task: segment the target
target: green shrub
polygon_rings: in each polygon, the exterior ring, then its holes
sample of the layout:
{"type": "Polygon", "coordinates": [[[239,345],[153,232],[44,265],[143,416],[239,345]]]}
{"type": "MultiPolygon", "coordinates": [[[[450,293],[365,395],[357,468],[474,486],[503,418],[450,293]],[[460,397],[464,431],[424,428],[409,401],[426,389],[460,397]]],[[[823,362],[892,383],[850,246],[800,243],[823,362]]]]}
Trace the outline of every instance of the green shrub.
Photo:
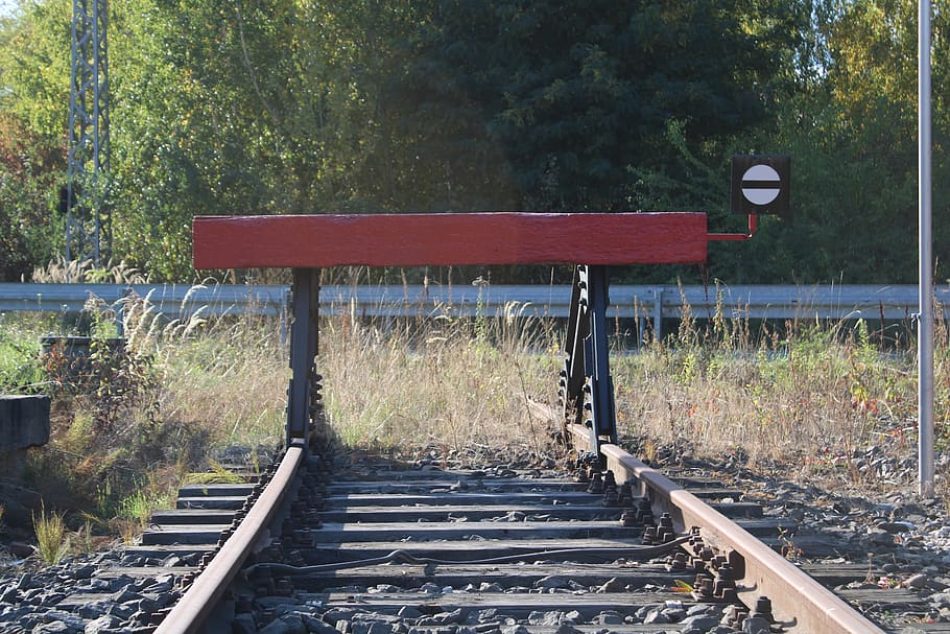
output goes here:
{"type": "Polygon", "coordinates": [[[44,381],[44,375],[40,358],[40,345],[37,337],[15,326],[0,328],[0,391],[14,393],[28,393],[41,391],[44,381]]]}

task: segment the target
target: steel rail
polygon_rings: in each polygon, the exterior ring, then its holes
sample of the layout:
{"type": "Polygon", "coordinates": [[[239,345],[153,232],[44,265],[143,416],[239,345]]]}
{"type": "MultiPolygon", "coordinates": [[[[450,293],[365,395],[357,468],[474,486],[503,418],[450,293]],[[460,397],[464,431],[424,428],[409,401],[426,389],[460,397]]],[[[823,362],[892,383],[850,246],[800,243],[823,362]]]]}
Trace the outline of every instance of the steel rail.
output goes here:
{"type": "Polygon", "coordinates": [[[198,632],[237,573],[285,497],[305,454],[304,446],[300,443],[295,443],[288,448],[276,472],[244,519],[157,628],[155,634],[186,634],[198,632]]]}
{"type": "MultiPolygon", "coordinates": [[[[771,600],[774,618],[797,631],[818,634],[883,634],[883,630],[868,620],[844,601],[766,545],[697,497],[616,445],[604,443],[599,447],[618,483],[628,481],[639,486],[640,494],[649,497],[655,515],[671,513],[676,531],[683,533],[697,526],[704,541],[728,557],[735,570],[738,593],[741,601],[752,608],[759,597],[766,596],[771,600]]],[[[590,433],[587,428],[575,424],[569,426],[575,447],[589,448],[590,433]]]]}

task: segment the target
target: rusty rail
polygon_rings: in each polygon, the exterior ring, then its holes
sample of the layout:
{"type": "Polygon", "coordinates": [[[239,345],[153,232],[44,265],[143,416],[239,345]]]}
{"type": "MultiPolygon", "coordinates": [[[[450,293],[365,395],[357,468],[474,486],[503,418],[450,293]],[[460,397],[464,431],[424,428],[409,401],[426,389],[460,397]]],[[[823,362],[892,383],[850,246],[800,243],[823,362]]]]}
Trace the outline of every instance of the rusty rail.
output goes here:
{"type": "MultiPolygon", "coordinates": [[[[760,596],[768,596],[776,619],[794,630],[814,634],[883,634],[883,630],[868,620],[844,601],[759,540],[692,494],[616,445],[602,443],[601,450],[618,483],[628,481],[638,486],[641,494],[650,500],[655,515],[669,512],[679,533],[697,526],[704,541],[728,556],[735,570],[739,599],[752,608],[760,596]]],[[[590,431],[581,425],[569,425],[575,447],[589,448],[590,431]]]]}
{"type": "Polygon", "coordinates": [[[276,472],[244,519],[196,579],[156,630],[156,634],[182,634],[198,632],[237,573],[285,497],[304,457],[305,451],[302,443],[295,443],[288,448],[276,472]]]}

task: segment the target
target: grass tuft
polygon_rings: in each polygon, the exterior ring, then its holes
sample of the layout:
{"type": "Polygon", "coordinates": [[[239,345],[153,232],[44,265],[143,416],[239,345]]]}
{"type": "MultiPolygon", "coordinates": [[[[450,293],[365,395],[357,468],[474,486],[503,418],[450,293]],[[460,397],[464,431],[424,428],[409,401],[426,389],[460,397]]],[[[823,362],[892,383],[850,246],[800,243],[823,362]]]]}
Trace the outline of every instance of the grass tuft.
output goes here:
{"type": "Polygon", "coordinates": [[[209,471],[205,472],[193,472],[186,475],[184,479],[184,484],[240,484],[245,482],[244,478],[220,465],[218,462],[211,461],[209,465],[209,471]]]}
{"type": "Polygon", "coordinates": [[[71,546],[63,514],[52,512],[47,514],[44,503],[40,510],[39,515],[33,514],[33,521],[36,540],[36,552],[40,560],[51,566],[59,562],[70,552],[71,546]]]}

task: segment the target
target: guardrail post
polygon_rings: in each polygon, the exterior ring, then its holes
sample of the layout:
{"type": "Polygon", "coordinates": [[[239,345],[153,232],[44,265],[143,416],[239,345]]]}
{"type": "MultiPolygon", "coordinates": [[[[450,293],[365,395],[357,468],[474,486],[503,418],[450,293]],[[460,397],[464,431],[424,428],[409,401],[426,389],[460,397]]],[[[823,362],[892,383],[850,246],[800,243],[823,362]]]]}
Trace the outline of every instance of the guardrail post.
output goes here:
{"type": "Polygon", "coordinates": [[[121,292],[121,296],[114,303],[115,310],[114,310],[117,335],[120,338],[124,337],[124,314],[126,305],[128,298],[132,295],[133,291],[132,287],[126,286],[121,292]]]}
{"type": "Polygon", "coordinates": [[[311,420],[312,391],[316,378],[316,369],[315,364],[318,347],[317,335],[319,299],[319,269],[293,269],[293,322],[291,329],[290,365],[292,373],[288,390],[286,440],[288,448],[294,440],[307,440],[311,420]]]}
{"type": "Polygon", "coordinates": [[[288,332],[292,300],[292,290],[289,286],[281,291],[281,303],[278,309],[278,317],[280,320],[280,331],[279,333],[280,345],[283,346],[287,344],[288,332]]]}
{"type": "Polygon", "coordinates": [[[663,334],[662,324],[663,314],[663,303],[664,287],[656,287],[653,289],[654,301],[654,314],[653,318],[654,324],[654,341],[658,342],[662,342],[663,334]]]}

